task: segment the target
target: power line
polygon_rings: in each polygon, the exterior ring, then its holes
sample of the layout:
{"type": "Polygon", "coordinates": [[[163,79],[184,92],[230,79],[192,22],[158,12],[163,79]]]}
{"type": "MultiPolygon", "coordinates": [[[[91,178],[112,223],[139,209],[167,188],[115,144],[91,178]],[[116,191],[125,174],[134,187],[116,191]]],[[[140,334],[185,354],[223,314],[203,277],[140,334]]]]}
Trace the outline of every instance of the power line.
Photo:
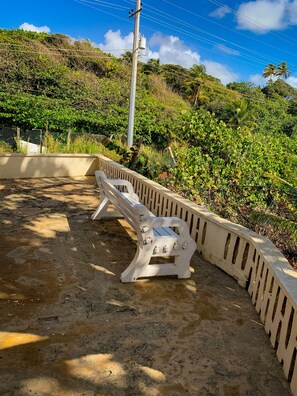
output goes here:
{"type": "Polygon", "coordinates": [[[122,6],[112,3],[100,0],[93,0],[95,1],[87,0],[80,0],[81,3],[86,3],[95,5],[99,5],[104,7],[117,9],[120,10],[129,10],[129,8],[127,7],[122,6]]]}
{"type": "MultiPolygon", "coordinates": [[[[87,105],[92,105],[94,109],[99,109],[98,103],[102,103],[102,98],[100,102],[98,98],[94,98],[90,99],[87,97],[79,95],[75,96],[67,94],[58,94],[54,92],[43,90],[36,90],[28,88],[19,89],[21,87],[5,84],[6,90],[0,89],[0,93],[14,97],[19,97],[20,100],[22,98],[18,95],[30,95],[33,99],[37,97],[43,101],[49,102],[53,100],[63,101],[64,105],[67,99],[66,105],[72,106],[77,109],[80,107],[76,106],[84,103],[87,105]],[[17,92],[10,92],[13,90],[17,90],[17,92]]],[[[90,108],[81,108],[85,110],[90,110],[90,108]]]]}
{"type": "MultiPolygon", "coordinates": [[[[114,17],[121,20],[125,21],[127,24],[127,19],[125,19],[114,14],[103,10],[86,3],[83,2],[83,0],[72,0],[81,5],[83,5],[96,10],[104,13],[114,17]]],[[[128,21],[130,23],[131,23],[129,19],[128,21]]]]}
{"type": "MultiPolygon", "coordinates": [[[[156,23],[162,26],[166,26],[174,29],[174,30],[187,35],[190,37],[197,39],[203,42],[208,43],[215,45],[219,45],[219,43],[206,39],[202,38],[197,35],[188,33],[187,31],[183,29],[177,28],[173,25],[151,16],[145,16],[144,14],[143,18],[156,23]]],[[[202,29],[197,28],[194,26],[180,20],[180,24],[181,23],[186,26],[187,25],[195,29],[204,33],[215,37],[225,42],[227,42],[227,40],[225,40],[219,37],[220,36],[213,35],[207,32],[202,29]]],[[[261,63],[258,59],[249,55],[244,55],[240,54],[240,56],[246,57],[248,59],[255,60],[262,65],[262,61],[261,63]]],[[[178,18],[172,17],[169,14],[166,14],[170,16],[166,19],[170,19],[170,17],[173,21],[178,20],[178,18]]],[[[255,52],[245,48],[234,43],[234,45],[240,47],[245,50],[252,52],[255,52]]],[[[212,52],[218,53],[215,51],[211,50],[208,48],[203,47],[199,47],[204,48],[212,52]]],[[[258,57],[263,55],[256,53],[258,57]]],[[[125,0],[126,2],[131,3],[131,1],[127,0],[125,0]]],[[[97,8],[95,8],[96,10],[101,11],[103,11],[97,8]]],[[[154,7],[148,6],[150,8],[154,9],[154,7]]],[[[82,1],[80,0],[74,0],[77,1],[82,1]]],[[[165,15],[166,13],[161,12],[165,15]]],[[[144,24],[143,26],[147,28],[144,24]]],[[[151,29],[149,29],[153,31],[155,30],[151,29]]]]}
{"type": "MultiPolygon", "coordinates": [[[[169,27],[173,29],[175,31],[181,33],[190,37],[208,44],[217,45],[218,43],[208,39],[200,37],[197,34],[189,33],[185,30],[180,28],[178,28],[173,25],[166,22],[164,22],[158,19],[153,17],[147,16],[144,14],[142,18],[153,22],[165,27],[169,27]]],[[[242,57],[246,58],[262,65],[263,65],[263,61],[257,60],[259,59],[250,55],[245,55],[241,54],[242,57]]]]}
{"type": "MultiPolygon", "coordinates": [[[[98,98],[94,98],[94,100],[89,100],[85,96],[64,94],[58,94],[52,91],[44,90],[46,89],[40,90],[42,89],[35,90],[31,88],[23,88],[20,92],[20,87],[13,83],[7,84],[3,84],[7,87],[6,91],[0,89],[0,92],[5,93],[11,96],[16,96],[21,93],[28,94],[34,96],[37,96],[32,94],[35,93],[42,94],[38,95],[40,99],[44,100],[49,101],[53,99],[72,99],[76,102],[78,100],[87,102],[96,105],[93,101],[97,102],[98,98]],[[16,89],[19,91],[15,93],[7,92],[12,89],[16,89]],[[46,95],[51,95],[49,96],[40,96],[43,94],[46,95]]],[[[256,100],[249,95],[235,90],[231,90],[236,94],[242,97],[249,99],[249,101],[253,103],[257,103],[262,100],[266,100],[267,99],[262,92],[263,97],[256,100]]],[[[169,70],[170,76],[174,75],[181,78],[184,81],[192,76],[181,75],[174,71],[169,70]]],[[[166,80],[166,76],[161,70],[160,76],[166,80]]],[[[185,70],[187,73],[188,71],[186,68],[185,70]]]]}
{"type": "MultiPolygon", "coordinates": [[[[35,50],[30,50],[29,46],[20,45],[22,49],[12,49],[0,48],[0,52],[4,52],[9,51],[9,53],[14,53],[41,54],[51,56],[59,56],[64,55],[63,53],[64,49],[66,51],[68,50],[63,48],[59,49],[53,47],[49,47],[45,46],[46,49],[37,51],[35,50]]],[[[92,51],[85,51],[91,54],[84,55],[80,54],[72,53],[72,49],[71,52],[69,56],[82,59],[84,58],[105,59],[109,59],[110,57],[109,53],[104,54],[99,53],[97,54],[92,51]]],[[[132,49],[108,49],[108,51],[119,52],[128,51],[132,49]]],[[[217,53],[217,51],[204,47],[200,45],[199,48],[204,48],[213,53],[217,53]]],[[[239,59],[238,61],[255,66],[255,64],[239,59]]],[[[7,43],[8,46],[12,45],[14,48],[14,44],[7,43]]],[[[226,54],[227,57],[232,57],[226,54]]],[[[7,44],[5,43],[0,43],[0,44],[7,44]]],[[[80,52],[84,52],[81,49],[80,52]]],[[[257,62],[262,63],[263,62],[257,62]]],[[[152,30],[154,29],[149,29],[152,30]]]]}
{"type": "MultiPolygon", "coordinates": [[[[160,13],[165,15],[164,19],[165,18],[168,19],[183,25],[183,26],[187,26],[194,30],[198,31],[215,38],[220,40],[229,45],[231,44],[238,48],[242,49],[263,58],[263,55],[260,53],[249,49],[243,46],[227,40],[217,35],[210,33],[203,29],[199,28],[184,21],[178,18],[174,17],[167,13],[160,11],[159,11],[153,7],[149,6],[148,7],[153,9],[157,11],[149,11],[151,12],[159,15],[160,13]]],[[[218,46],[218,43],[214,43],[217,44],[218,46]]]]}
{"type": "MultiPolygon", "coordinates": [[[[153,17],[143,15],[143,18],[158,24],[162,26],[169,27],[180,33],[184,34],[188,36],[199,40],[208,44],[217,45],[219,45],[219,43],[209,40],[205,38],[202,38],[197,35],[188,33],[188,32],[183,29],[179,28],[177,28],[173,25],[153,17]]],[[[264,60],[262,63],[259,59],[247,54],[246,55],[242,54],[239,55],[242,57],[256,62],[259,64],[263,65],[264,60]]],[[[237,46],[241,47],[247,51],[249,51],[253,54],[253,51],[248,49],[245,47],[240,46],[234,43],[235,46],[237,46]]],[[[84,5],[90,5],[82,3],[81,2],[86,0],[73,0],[80,3],[84,5]]],[[[91,6],[91,8],[101,12],[105,12],[102,10],[91,6]]],[[[204,48],[207,50],[213,52],[217,54],[217,51],[212,50],[208,48],[204,48]]],[[[242,62],[254,66],[256,65],[247,62],[242,62]]],[[[113,14],[109,14],[119,18],[119,19],[123,19],[113,14]]],[[[223,41],[228,42],[227,41],[221,38],[218,39],[223,40],[223,41]]],[[[124,0],[129,3],[131,2],[128,0],[124,0]]],[[[262,56],[261,54],[257,53],[258,56],[262,56]]],[[[226,53],[223,55],[228,56],[226,53]]],[[[183,23],[187,25],[187,22],[183,23]]],[[[154,30],[149,28],[149,29],[154,31],[154,30]]],[[[265,58],[265,62],[267,61],[265,58]]],[[[199,46],[202,48],[204,47],[199,46]]]]}
{"type": "Polygon", "coordinates": [[[268,46],[279,51],[280,51],[293,55],[295,55],[288,51],[283,48],[277,47],[276,46],[269,43],[263,42],[263,41],[256,38],[248,35],[237,30],[233,28],[228,27],[218,22],[212,20],[211,18],[205,17],[199,14],[178,5],[168,0],[161,0],[164,2],[171,5],[172,6],[187,13],[199,18],[216,25],[221,27],[226,30],[236,33],[236,35],[240,35],[254,41],[266,46],[268,46]]]}
{"type": "MultiPolygon", "coordinates": [[[[278,33],[272,32],[270,31],[269,33],[283,40],[284,41],[289,43],[290,45],[295,45],[293,44],[292,43],[292,41],[295,41],[297,43],[297,40],[293,39],[293,38],[282,33],[278,33]]],[[[242,18],[248,21],[257,26],[270,30],[270,28],[269,26],[259,22],[247,16],[242,15],[242,18]]],[[[210,2],[218,6],[223,6],[225,5],[216,0],[207,0],[210,2]]],[[[228,6],[228,8],[233,12],[231,13],[236,14],[236,10],[228,6]]],[[[296,47],[297,45],[297,44],[295,44],[296,47]]]]}
{"type": "MultiPolygon", "coordinates": [[[[37,54],[60,56],[64,54],[61,52],[57,52],[49,51],[51,52],[42,51],[38,51],[23,49],[25,50],[15,49],[8,49],[9,53],[18,53],[37,54]]],[[[105,59],[110,59],[110,56],[107,52],[105,55],[97,54],[92,54],[84,55],[72,53],[68,56],[79,58],[86,58],[105,59]]],[[[4,52],[8,50],[0,47],[0,52],[4,52]]],[[[109,51],[117,51],[122,52],[123,50],[121,49],[117,50],[114,49],[109,51]]],[[[128,51],[130,50],[129,48],[128,51]]]]}
{"type": "MultiPolygon", "coordinates": [[[[217,45],[215,46],[220,45],[220,44],[212,42],[209,40],[201,38],[200,37],[196,35],[196,37],[192,34],[190,34],[182,29],[176,29],[175,26],[168,24],[165,25],[164,22],[161,21],[151,17],[151,19],[150,19],[144,15],[143,17],[147,19],[152,21],[154,23],[165,26],[170,27],[181,33],[185,34],[191,37],[195,38],[208,44],[211,43],[217,45]]],[[[262,65],[262,62],[257,58],[255,58],[247,54],[243,55],[241,52],[239,56],[256,62],[262,65]]],[[[264,59],[263,55],[260,54],[246,48],[235,43],[232,44],[240,48],[244,49],[246,51],[257,54],[257,56],[261,56],[264,59]]],[[[162,0],[165,2],[179,8],[196,15],[197,16],[201,17],[201,16],[183,8],[176,5],[166,0],[162,0]]],[[[266,44],[271,47],[287,53],[291,55],[293,55],[292,53],[281,48],[278,48],[269,44],[266,44]]],[[[255,64],[251,64],[250,62],[241,61],[241,60],[237,58],[238,61],[255,66],[255,64]]],[[[75,0],[73,1],[80,2],[84,5],[88,5],[83,3],[85,0],[75,0]]],[[[98,7],[94,7],[90,7],[93,8],[99,11],[104,12],[104,11],[97,8],[98,7]]],[[[123,20],[123,18],[121,18],[116,15],[108,13],[109,14],[123,20]]],[[[208,51],[215,52],[217,55],[217,51],[209,50],[211,49],[207,48],[208,51]]],[[[225,41],[224,42],[228,43],[228,41],[221,38],[218,39],[225,41]]],[[[249,37],[240,32],[236,32],[244,36],[249,37]]],[[[251,39],[255,39],[254,40],[262,43],[261,41],[254,38],[251,39]]],[[[234,31],[234,29],[226,28],[229,30],[234,31]]],[[[228,54],[224,53],[224,56],[228,56],[228,54]]],[[[129,3],[131,2],[128,0],[124,0],[129,3]]],[[[149,7],[153,9],[154,9],[154,7],[148,6],[149,7]]],[[[224,25],[218,24],[225,28],[224,25]]],[[[209,19],[213,24],[214,22],[209,19]]],[[[265,59],[265,62],[267,62],[267,59],[265,59]]],[[[187,22],[184,23],[187,24],[187,22]]],[[[207,34],[209,34],[208,31],[207,34]]],[[[152,30],[154,29],[149,29],[152,30]]]]}
{"type": "MultiPolygon", "coordinates": [[[[64,52],[62,51],[69,52],[78,52],[89,53],[93,54],[98,50],[102,52],[103,52],[99,46],[98,48],[94,46],[93,45],[92,50],[80,49],[74,49],[62,47],[57,47],[47,46],[47,44],[46,43],[42,43],[46,49],[64,52]]],[[[2,46],[7,47],[5,46],[20,47],[24,47],[30,49],[33,47],[27,44],[10,43],[4,42],[0,42],[0,47],[2,46]]],[[[108,50],[113,51],[127,51],[131,50],[131,48],[123,49],[124,48],[119,49],[115,48],[111,48],[108,50]]],[[[75,42],[84,44],[84,42],[78,41],[75,42]]],[[[104,55],[108,57],[108,54],[104,55]]]]}

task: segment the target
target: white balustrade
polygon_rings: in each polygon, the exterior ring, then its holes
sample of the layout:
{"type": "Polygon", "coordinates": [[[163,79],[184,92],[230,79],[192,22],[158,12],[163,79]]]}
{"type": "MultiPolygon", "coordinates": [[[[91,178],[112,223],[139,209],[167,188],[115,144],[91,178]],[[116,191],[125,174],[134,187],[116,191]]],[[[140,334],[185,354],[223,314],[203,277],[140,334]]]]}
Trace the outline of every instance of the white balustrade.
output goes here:
{"type": "Polygon", "coordinates": [[[284,373],[291,386],[292,393],[297,396],[297,274],[279,250],[267,239],[243,227],[222,218],[137,173],[126,168],[103,156],[98,155],[99,169],[104,171],[109,178],[120,178],[130,181],[141,202],[152,212],[157,216],[178,216],[188,224],[192,238],[196,241],[198,251],[211,263],[217,266],[236,279],[240,285],[246,288],[259,315],[279,359],[283,366],[284,373]]]}

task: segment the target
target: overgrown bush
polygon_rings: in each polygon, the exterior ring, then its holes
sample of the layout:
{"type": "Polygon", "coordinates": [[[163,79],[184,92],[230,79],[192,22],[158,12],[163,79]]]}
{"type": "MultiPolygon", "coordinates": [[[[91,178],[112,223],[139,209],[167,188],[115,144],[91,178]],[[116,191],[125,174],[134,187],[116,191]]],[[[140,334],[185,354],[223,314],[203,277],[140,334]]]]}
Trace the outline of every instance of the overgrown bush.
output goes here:
{"type": "Polygon", "coordinates": [[[202,200],[222,214],[230,215],[229,211],[235,211],[242,206],[266,206],[271,193],[270,182],[262,176],[266,172],[277,174],[290,181],[297,168],[297,157],[295,153],[286,147],[288,138],[284,136],[274,137],[252,134],[249,129],[245,128],[232,129],[222,122],[217,121],[214,116],[209,113],[194,113],[186,118],[180,137],[180,141],[187,141],[187,143],[175,148],[175,152],[177,160],[177,166],[172,169],[171,184],[179,191],[193,199],[202,200]]]}

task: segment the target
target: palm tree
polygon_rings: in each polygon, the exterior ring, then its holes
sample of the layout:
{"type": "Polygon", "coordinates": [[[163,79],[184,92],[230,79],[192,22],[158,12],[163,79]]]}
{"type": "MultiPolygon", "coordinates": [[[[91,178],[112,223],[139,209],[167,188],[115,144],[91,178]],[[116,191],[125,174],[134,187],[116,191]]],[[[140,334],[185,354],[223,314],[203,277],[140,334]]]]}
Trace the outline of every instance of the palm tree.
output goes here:
{"type": "Polygon", "coordinates": [[[197,104],[200,97],[200,93],[206,73],[206,69],[204,65],[203,64],[199,65],[195,64],[190,70],[190,77],[188,81],[187,80],[186,85],[190,86],[192,94],[192,99],[193,105],[195,108],[197,104]]]}
{"type": "Polygon", "coordinates": [[[230,119],[229,120],[229,124],[237,128],[238,127],[242,127],[253,128],[257,125],[256,122],[256,117],[252,110],[251,110],[249,101],[245,98],[242,99],[236,103],[234,105],[231,109],[230,119]]]}
{"type": "Polygon", "coordinates": [[[143,67],[143,72],[146,74],[160,74],[161,70],[160,59],[154,59],[152,58],[148,60],[147,64],[144,64],[143,67]]]}
{"type": "Polygon", "coordinates": [[[127,51],[121,55],[121,58],[124,64],[127,65],[132,65],[133,53],[131,51],[127,51]]]}
{"type": "Polygon", "coordinates": [[[288,67],[286,62],[283,61],[278,65],[275,76],[279,76],[283,78],[283,79],[287,79],[290,75],[292,73],[288,70],[291,69],[288,67]]]}
{"type": "Polygon", "coordinates": [[[268,64],[265,68],[262,75],[264,78],[268,78],[268,76],[270,81],[271,81],[273,76],[275,76],[277,71],[277,69],[276,65],[272,64],[268,64]]]}

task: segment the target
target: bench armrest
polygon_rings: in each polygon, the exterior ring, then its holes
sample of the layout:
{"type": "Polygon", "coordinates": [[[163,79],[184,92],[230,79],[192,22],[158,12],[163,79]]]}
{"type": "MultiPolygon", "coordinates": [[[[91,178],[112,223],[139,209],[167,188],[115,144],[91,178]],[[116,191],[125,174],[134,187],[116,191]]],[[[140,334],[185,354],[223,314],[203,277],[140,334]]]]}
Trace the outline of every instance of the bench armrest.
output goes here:
{"type": "Polygon", "coordinates": [[[137,194],[135,193],[132,185],[129,181],[121,179],[107,179],[109,180],[105,180],[114,186],[116,187],[119,186],[124,186],[127,188],[129,197],[135,201],[139,202],[139,198],[137,194]]]}
{"type": "Polygon", "coordinates": [[[137,195],[137,194],[134,193],[134,190],[132,185],[129,181],[121,179],[108,179],[103,171],[101,171],[97,170],[96,172],[95,170],[96,181],[97,179],[97,184],[105,182],[112,184],[114,186],[126,186],[129,194],[131,195],[135,195],[138,199],[139,202],[139,199],[137,195]]]}
{"type": "Polygon", "coordinates": [[[179,234],[182,236],[186,237],[190,237],[190,235],[188,227],[186,223],[181,219],[177,217],[149,217],[150,225],[152,228],[163,227],[177,227],[179,230],[179,234]]]}

